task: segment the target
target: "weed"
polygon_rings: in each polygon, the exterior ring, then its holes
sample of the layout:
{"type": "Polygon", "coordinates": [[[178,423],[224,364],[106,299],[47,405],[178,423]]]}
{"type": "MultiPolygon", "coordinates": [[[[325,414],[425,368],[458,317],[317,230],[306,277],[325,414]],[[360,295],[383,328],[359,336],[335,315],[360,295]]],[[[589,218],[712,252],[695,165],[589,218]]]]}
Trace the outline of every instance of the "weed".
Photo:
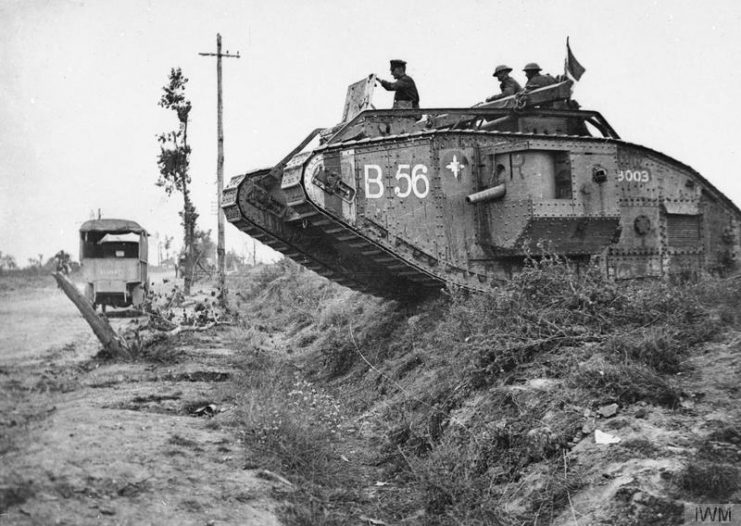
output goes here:
{"type": "Polygon", "coordinates": [[[28,482],[20,480],[16,480],[9,484],[5,483],[0,488],[0,514],[4,514],[9,508],[22,504],[34,495],[34,492],[31,486],[31,482],[28,482]]]}
{"type": "Polygon", "coordinates": [[[147,362],[165,364],[172,364],[181,362],[185,354],[182,348],[183,338],[189,337],[183,334],[179,334],[169,339],[163,336],[155,340],[150,344],[139,348],[136,354],[139,359],[147,362]]]}
{"type": "Polygon", "coordinates": [[[654,327],[626,334],[618,334],[609,339],[605,344],[605,353],[618,363],[644,365],[659,373],[666,374],[673,374],[680,371],[683,358],[687,356],[689,348],[687,340],[680,338],[677,332],[669,330],[665,327],[654,327]]]}
{"type": "Polygon", "coordinates": [[[336,334],[337,329],[330,329],[325,338],[326,343],[320,347],[319,352],[322,359],[322,365],[327,375],[327,379],[335,378],[347,373],[359,358],[351,341],[344,340],[336,334]]]}
{"type": "Polygon", "coordinates": [[[198,443],[198,442],[185,438],[178,434],[174,434],[168,439],[168,443],[179,447],[192,449],[198,451],[202,451],[202,449],[198,443]]]}
{"type": "Polygon", "coordinates": [[[253,368],[246,364],[246,373],[239,383],[243,392],[237,399],[239,407],[236,425],[240,427],[247,446],[261,465],[273,469],[277,465],[286,473],[312,483],[330,481],[333,473],[331,459],[334,455],[332,451],[333,432],[331,419],[327,414],[327,400],[311,389],[310,385],[300,381],[278,363],[266,359],[260,366],[253,368]]]}
{"type": "Polygon", "coordinates": [[[493,480],[497,475],[495,471],[482,471],[479,464],[480,452],[475,443],[459,443],[455,441],[446,441],[433,449],[424,459],[406,456],[409,468],[419,486],[417,499],[424,508],[430,524],[503,524],[506,515],[501,508],[493,480]]]}
{"type": "Polygon", "coordinates": [[[651,458],[656,456],[660,453],[660,449],[653,443],[649,440],[644,438],[633,438],[635,439],[626,440],[620,443],[620,447],[640,456],[646,458],[651,458]]]}
{"type": "Polygon", "coordinates": [[[615,494],[611,509],[612,515],[610,523],[616,526],[628,526],[649,524],[657,526],[672,526],[684,524],[684,503],[645,492],[638,487],[630,485],[620,487],[615,494]]]}
{"type": "Polygon", "coordinates": [[[666,379],[659,374],[643,366],[632,364],[622,364],[616,365],[603,362],[586,365],[574,371],[568,379],[571,387],[580,387],[589,389],[597,395],[599,403],[607,403],[616,401],[628,404],[640,401],[644,401],[672,408],[677,406],[680,400],[681,391],[670,381],[666,379]]]}
{"type": "Polygon", "coordinates": [[[733,444],[741,447],[741,425],[725,425],[715,430],[708,436],[708,440],[711,440],[733,444]]]}
{"type": "Polygon", "coordinates": [[[571,502],[571,496],[586,484],[583,473],[580,469],[573,469],[569,470],[564,461],[557,460],[548,464],[543,477],[544,482],[542,487],[536,492],[531,501],[532,522],[536,525],[541,524],[551,524],[557,512],[571,502]]]}
{"type": "Polygon", "coordinates": [[[722,500],[729,498],[739,487],[739,475],[738,468],[731,464],[711,462],[700,460],[691,460],[681,473],[679,477],[679,486],[694,496],[702,496],[722,500]]]}
{"type": "Polygon", "coordinates": [[[305,348],[312,344],[319,337],[318,334],[311,333],[309,334],[305,334],[301,335],[299,339],[296,341],[296,345],[300,348],[305,348]]]}
{"type": "MultiPolygon", "coordinates": [[[[647,402],[674,408],[681,398],[674,374],[684,370],[689,353],[738,320],[733,313],[741,307],[741,284],[707,277],[694,285],[657,281],[619,283],[604,277],[595,267],[577,267],[554,256],[535,261],[491,295],[456,292],[415,305],[400,305],[348,291],[289,263],[264,270],[253,284],[246,285],[242,316],[253,324],[254,347],[244,350],[243,377],[236,379],[239,429],[256,466],[277,469],[297,486],[287,515],[291,524],[344,524],[358,522],[347,509],[369,509],[366,494],[345,489],[373,487],[376,472],[337,461],[337,417],[319,386],[324,382],[343,393],[343,418],[359,417],[358,408],[371,411],[362,415],[369,429],[367,443],[387,480],[393,480],[400,488],[374,495],[374,504],[383,513],[372,515],[400,522],[413,516],[421,523],[470,525],[507,523],[546,524],[569,503],[570,496],[584,483],[582,473],[564,461],[564,453],[582,432],[584,409],[595,404],[647,402]],[[297,352],[287,361],[257,348],[270,343],[254,329],[260,325],[267,332],[279,327],[297,352]],[[520,493],[516,517],[504,511],[501,504],[535,472],[538,486],[520,493]],[[306,385],[291,364],[299,364],[319,385],[306,385]]],[[[716,458],[700,458],[690,466],[682,487],[694,491],[712,475],[699,469],[708,463],[723,464],[716,458]]],[[[655,447],[638,438],[621,444],[624,454],[655,456],[655,447]]],[[[719,430],[712,440],[730,446],[738,430],[719,430]]],[[[721,470],[723,484],[735,484],[731,472],[721,470]]]]}
{"type": "Polygon", "coordinates": [[[351,322],[354,316],[353,312],[347,308],[347,302],[346,297],[335,297],[330,300],[325,301],[322,305],[321,311],[317,325],[319,329],[325,329],[329,327],[345,327],[351,322]]]}
{"type": "Polygon", "coordinates": [[[721,425],[710,433],[706,438],[699,443],[695,457],[697,459],[711,462],[730,463],[741,463],[741,428],[737,425],[721,425]]]}

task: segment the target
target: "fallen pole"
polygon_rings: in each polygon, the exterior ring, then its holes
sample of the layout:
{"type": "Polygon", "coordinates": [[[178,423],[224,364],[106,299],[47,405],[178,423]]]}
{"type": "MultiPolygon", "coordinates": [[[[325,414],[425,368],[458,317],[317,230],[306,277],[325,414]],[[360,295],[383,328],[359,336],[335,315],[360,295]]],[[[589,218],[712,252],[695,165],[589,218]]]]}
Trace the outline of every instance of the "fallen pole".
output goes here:
{"type": "Polygon", "coordinates": [[[112,328],[106,319],[99,317],[93,306],[64,275],[55,271],[52,275],[55,279],[62,290],[75,305],[91,328],[107,353],[115,357],[120,357],[128,359],[132,358],[132,354],[129,348],[121,339],[112,328]]]}

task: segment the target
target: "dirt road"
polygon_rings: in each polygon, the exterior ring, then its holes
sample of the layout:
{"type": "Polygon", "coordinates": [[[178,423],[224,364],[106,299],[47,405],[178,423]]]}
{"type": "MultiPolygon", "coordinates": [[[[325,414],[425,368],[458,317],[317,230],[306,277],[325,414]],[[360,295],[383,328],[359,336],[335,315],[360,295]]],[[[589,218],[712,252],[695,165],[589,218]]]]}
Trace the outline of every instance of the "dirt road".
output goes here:
{"type": "Polygon", "coordinates": [[[97,340],[75,307],[63,293],[53,285],[53,280],[49,278],[48,288],[32,288],[10,291],[0,295],[0,365],[4,366],[21,361],[26,362],[40,360],[50,349],[63,347],[74,343],[76,355],[92,357],[97,351],[97,340]]]}
{"type": "MultiPolygon", "coordinates": [[[[244,454],[233,427],[219,424],[233,408],[221,394],[223,384],[240,373],[233,363],[236,352],[216,334],[185,337],[173,343],[175,351],[165,362],[105,363],[94,359],[99,347],[87,325],[49,277],[49,284],[0,292],[0,524],[182,524],[205,525],[238,524],[271,525],[279,523],[274,514],[275,503],[270,499],[271,484],[245,469],[244,454]]],[[[113,320],[114,326],[129,322],[126,318],[113,320]]]]}

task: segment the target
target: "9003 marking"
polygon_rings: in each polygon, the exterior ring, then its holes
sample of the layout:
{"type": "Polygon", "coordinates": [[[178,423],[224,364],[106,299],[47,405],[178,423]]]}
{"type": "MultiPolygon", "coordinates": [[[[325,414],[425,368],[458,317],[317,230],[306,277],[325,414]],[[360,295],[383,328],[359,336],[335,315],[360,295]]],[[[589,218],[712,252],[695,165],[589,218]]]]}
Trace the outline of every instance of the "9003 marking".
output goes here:
{"type": "MultiPolygon", "coordinates": [[[[397,184],[394,188],[394,194],[401,198],[407,198],[412,192],[418,198],[423,199],[429,194],[430,188],[429,178],[427,177],[428,169],[424,164],[417,164],[413,166],[406,164],[399,164],[395,176],[397,184]]],[[[384,186],[382,182],[383,170],[379,165],[370,164],[364,166],[364,180],[365,194],[367,198],[380,198],[384,196],[384,186]]]]}
{"type": "Polygon", "coordinates": [[[620,170],[618,173],[618,182],[649,182],[651,178],[649,170],[620,170]]]}

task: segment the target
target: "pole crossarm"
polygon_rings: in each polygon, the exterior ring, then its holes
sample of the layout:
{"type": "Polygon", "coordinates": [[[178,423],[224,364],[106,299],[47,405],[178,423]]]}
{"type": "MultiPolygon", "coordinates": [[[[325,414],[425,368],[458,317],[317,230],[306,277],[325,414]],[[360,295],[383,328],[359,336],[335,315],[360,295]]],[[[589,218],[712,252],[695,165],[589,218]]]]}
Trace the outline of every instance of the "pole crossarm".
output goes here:
{"type": "Polygon", "coordinates": [[[209,53],[199,52],[199,55],[204,56],[226,57],[231,58],[240,58],[240,55],[238,51],[236,54],[224,53],[209,53]]]}

